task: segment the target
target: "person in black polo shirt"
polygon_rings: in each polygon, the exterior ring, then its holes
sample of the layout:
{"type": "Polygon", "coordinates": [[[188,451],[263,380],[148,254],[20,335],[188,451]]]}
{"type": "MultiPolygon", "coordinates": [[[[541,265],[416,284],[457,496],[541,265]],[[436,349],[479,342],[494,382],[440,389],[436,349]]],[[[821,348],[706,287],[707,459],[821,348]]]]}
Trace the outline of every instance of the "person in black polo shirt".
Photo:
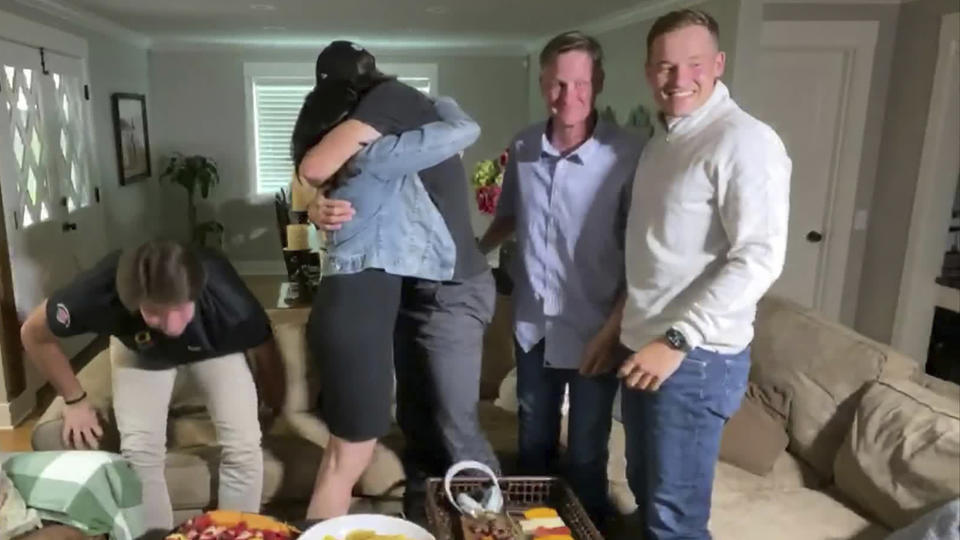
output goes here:
{"type": "Polygon", "coordinates": [[[283,370],[266,313],[228,261],[217,252],[156,239],[129,251],[112,253],[50,297],[31,313],[20,331],[26,351],[65,402],[63,436],[65,445],[76,448],[97,448],[102,432],[97,416],[56,338],[88,333],[109,334],[114,410],[121,438],[121,453],[130,461],[142,481],[146,528],[168,530],[173,527],[172,509],[164,477],[167,414],[177,370],[189,371],[203,392],[223,450],[220,462],[218,503],[221,509],[256,512],[260,509],[263,471],[257,390],[244,353],[249,350],[256,363],[267,405],[279,413],[285,394],[283,370]]]}
{"type": "MultiPolygon", "coordinates": [[[[444,220],[456,246],[456,262],[452,281],[440,282],[408,277],[403,278],[401,303],[394,334],[394,360],[397,383],[397,419],[406,439],[403,459],[406,478],[404,509],[409,519],[424,521],[423,505],[426,476],[442,475],[452,462],[468,459],[480,461],[499,471],[498,462],[479,424],[477,413],[484,332],[493,315],[495,296],[493,277],[476,243],[469,219],[468,185],[460,156],[455,156],[417,174],[444,220]]],[[[360,96],[360,102],[346,121],[336,127],[305,155],[298,171],[303,179],[317,186],[343,166],[359,149],[364,135],[372,130],[382,135],[401,133],[440,119],[430,97],[390,77],[360,96]]],[[[351,82],[363,77],[357,66],[375,70],[375,59],[368,51],[353,43],[335,40],[317,58],[317,80],[342,80],[351,82]]],[[[334,230],[353,215],[350,202],[327,200],[321,190],[309,208],[310,220],[325,230],[334,230]]]]}

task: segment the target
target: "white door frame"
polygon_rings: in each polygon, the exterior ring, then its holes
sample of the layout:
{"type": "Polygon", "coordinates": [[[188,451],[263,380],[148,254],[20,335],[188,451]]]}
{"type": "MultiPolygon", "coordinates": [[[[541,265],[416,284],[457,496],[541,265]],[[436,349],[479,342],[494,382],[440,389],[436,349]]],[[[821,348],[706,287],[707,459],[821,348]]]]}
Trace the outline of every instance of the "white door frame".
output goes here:
{"type": "MultiPolygon", "coordinates": [[[[86,39],[0,10],[0,39],[35,48],[43,48],[70,57],[77,58],[81,61],[83,78],[89,82],[88,53],[88,45],[86,39]]],[[[28,360],[24,354],[22,359],[24,363],[25,389],[17,396],[7,396],[4,387],[3,370],[0,370],[0,428],[11,427],[18,424],[35,409],[37,401],[36,392],[46,381],[38,372],[33,363],[28,360]]],[[[89,103],[85,108],[86,123],[89,127],[87,135],[91,145],[96,145],[89,103]]],[[[91,178],[99,178],[99,164],[95,155],[91,157],[91,178]]],[[[8,257],[9,253],[1,253],[1,257],[8,257]]],[[[1,358],[0,361],[10,361],[1,358]]],[[[8,233],[13,229],[8,228],[8,233]]]]}
{"type": "MultiPolygon", "coordinates": [[[[843,100],[840,107],[840,133],[837,138],[839,145],[831,163],[832,177],[830,185],[828,208],[822,228],[825,242],[818,268],[814,306],[829,318],[839,321],[844,293],[850,240],[854,227],[855,204],[861,165],[861,157],[867,114],[867,107],[873,69],[873,62],[879,27],[879,21],[764,21],[760,42],[764,48],[783,50],[800,50],[825,49],[842,51],[845,59],[845,79],[843,83],[843,100]]],[[[803,189],[794,184],[791,189],[803,189]]]]}
{"type": "Polygon", "coordinates": [[[42,47],[66,55],[85,59],[88,55],[88,45],[85,39],[7,12],[0,11],[0,38],[25,45],[38,48],[42,47]]]}
{"type": "Polygon", "coordinates": [[[944,237],[949,224],[960,162],[957,151],[960,146],[960,66],[960,13],[943,15],[941,24],[938,55],[911,219],[905,260],[893,330],[892,345],[925,364],[939,287],[934,280],[939,275],[943,261],[944,237]]]}

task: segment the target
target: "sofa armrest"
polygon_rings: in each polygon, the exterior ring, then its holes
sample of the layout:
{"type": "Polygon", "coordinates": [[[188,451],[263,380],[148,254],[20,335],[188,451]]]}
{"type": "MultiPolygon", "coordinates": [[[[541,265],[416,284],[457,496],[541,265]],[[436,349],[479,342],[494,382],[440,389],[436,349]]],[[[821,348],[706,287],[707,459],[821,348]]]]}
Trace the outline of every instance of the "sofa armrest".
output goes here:
{"type": "MultiPolygon", "coordinates": [[[[78,373],[77,377],[81,385],[87,393],[88,399],[98,412],[104,433],[100,449],[115,452],[119,452],[119,437],[112,408],[112,372],[108,349],[98,354],[78,373]]],[[[34,450],[64,450],[61,434],[63,425],[62,416],[64,405],[63,397],[56,397],[39,419],[31,434],[31,445],[34,450]]]]}

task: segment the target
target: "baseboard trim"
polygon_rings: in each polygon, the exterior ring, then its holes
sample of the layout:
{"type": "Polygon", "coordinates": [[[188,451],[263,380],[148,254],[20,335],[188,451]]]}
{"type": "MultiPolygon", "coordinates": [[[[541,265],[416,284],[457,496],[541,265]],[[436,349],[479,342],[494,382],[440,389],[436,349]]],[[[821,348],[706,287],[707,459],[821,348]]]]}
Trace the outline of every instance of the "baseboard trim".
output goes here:
{"type": "Polygon", "coordinates": [[[28,389],[9,402],[0,403],[0,428],[14,428],[21,423],[35,410],[37,402],[36,389],[28,389]]]}

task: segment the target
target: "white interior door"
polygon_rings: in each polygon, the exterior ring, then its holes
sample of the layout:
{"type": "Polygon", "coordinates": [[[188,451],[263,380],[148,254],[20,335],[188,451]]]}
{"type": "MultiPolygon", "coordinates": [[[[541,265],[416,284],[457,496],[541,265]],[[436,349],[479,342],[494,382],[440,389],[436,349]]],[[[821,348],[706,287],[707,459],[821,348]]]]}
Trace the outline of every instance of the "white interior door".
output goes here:
{"type": "Polygon", "coordinates": [[[819,307],[817,298],[826,258],[825,242],[822,237],[829,219],[828,202],[831,195],[832,159],[837,143],[836,127],[842,93],[843,57],[829,52],[799,51],[765,51],[760,54],[759,77],[764,92],[754,101],[758,116],[772,125],[783,139],[793,163],[790,220],[786,262],[781,277],[772,288],[774,293],[784,295],[811,307],[819,307]],[[803,92],[795,92],[799,80],[809,81],[803,92]],[[791,100],[791,106],[784,107],[785,96],[791,100]]]}
{"type": "Polygon", "coordinates": [[[876,23],[849,22],[832,23],[804,22],[766,22],[763,27],[761,52],[757,55],[756,74],[750,100],[750,112],[773,127],[781,137],[793,162],[790,219],[786,262],[783,274],[770,291],[819,310],[829,317],[839,321],[850,238],[854,223],[854,207],[874,46],[876,41],[876,23]]]}
{"type": "MultiPolygon", "coordinates": [[[[3,190],[4,214],[17,310],[21,320],[48,295],[71,280],[81,268],[90,266],[93,257],[104,253],[104,228],[99,206],[92,204],[91,170],[91,137],[86,134],[90,127],[88,106],[82,100],[82,63],[64,57],[54,58],[51,66],[59,71],[44,70],[45,60],[38,49],[0,40],[0,184],[3,190]]],[[[81,336],[63,341],[66,352],[72,356],[91,341],[92,336],[81,336]]]]}
{"type": "Polygon", "coordinates": [[[67,209],[63,229],[66,243],[78,269],[90,268],[106,254],[109,248],[106,238],[104,207],[100,204],[99,189],[99,174],[94,157],[94,139],[87,87],[87,76],[85,62],[78,58],[73,58],[47,52],[45,56],[45,63],[55,91],[55,105],[50,124],[53,135],[55,169],[58,173],[59,203],[67,209]]]}

